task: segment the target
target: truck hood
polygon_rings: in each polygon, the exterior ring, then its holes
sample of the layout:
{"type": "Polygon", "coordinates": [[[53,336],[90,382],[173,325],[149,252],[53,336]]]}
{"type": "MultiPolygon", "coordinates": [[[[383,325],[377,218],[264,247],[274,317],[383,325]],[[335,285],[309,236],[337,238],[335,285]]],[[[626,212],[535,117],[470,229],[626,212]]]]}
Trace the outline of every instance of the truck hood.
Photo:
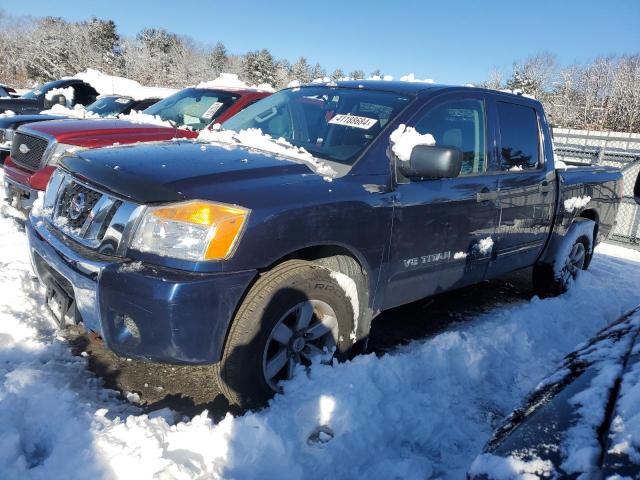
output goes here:
{"type": "Polygon", "coordinates": [[[13,111],[17,114],[28,113],[37,113],[42,109],[40,103],[35,99],[30,99],[17,98],[13,99],[4,99],[0,100],[0,114],[7,110],[13,111]]]}
{"type": "Polygon", "coordinates": [[[58,142],[70,144],[88,148],[93,148],[111,145],[115,143],[129,143],[170,139],[175,136],[184,137],[195,137],[197,133],[149,123],[138,123],[117,119],[66,119],[41,122],[26,127],[30,132],[43,134],[48,137],[54,137],[58,142]]]}
{"type": "Polygon", "coordinates": [[[76,156],[65,157],[61,163],[62,167],[88,182],[140,203],[151,203],[177,201],[193,198],[206,199],[206,194],[214,184],[279,176],[296,176],[313,173],[312,168],[301,161],[240,146],[208,144],[182,140],[107,148],[79,152],[76,156]]]}

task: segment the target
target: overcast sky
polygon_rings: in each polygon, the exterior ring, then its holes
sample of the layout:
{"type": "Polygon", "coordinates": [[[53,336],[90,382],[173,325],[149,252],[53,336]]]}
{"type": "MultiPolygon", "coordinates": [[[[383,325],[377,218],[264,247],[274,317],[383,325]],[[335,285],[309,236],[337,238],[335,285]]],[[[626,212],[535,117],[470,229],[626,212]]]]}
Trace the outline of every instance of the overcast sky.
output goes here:
{"type": "Polygon", "coordinates": [[[293,60],[304,55],[312,63],[319,62],[330,71],[339,66],[348,72],[359,67],[368,73],[377,68],[396,77],[413,72],[420,78],[434,78],[437,82],[457,84],[484,80],[493,68],[509,71],[513,61],[544,50],[555,53],[563,64],[586,61],[598,55],[640,53],[640,0],[582,0],[519,2],[515,0],[476,1],[470,0],[441,1],[413,0],[342,1],[326,0],[311,2],[286,0],[276,1],[154,0],[83,0],[0,0],[0,8],[15,15],[60,16],[72,20],[85,19],[91,16],[115,20],[121,34],[133,35],[144,27],[161,27],[177,33],[187,35],[204,44],[223,41],[232,53],[243,53],[251,49],[269,48],[275,56],[293,60]]]}

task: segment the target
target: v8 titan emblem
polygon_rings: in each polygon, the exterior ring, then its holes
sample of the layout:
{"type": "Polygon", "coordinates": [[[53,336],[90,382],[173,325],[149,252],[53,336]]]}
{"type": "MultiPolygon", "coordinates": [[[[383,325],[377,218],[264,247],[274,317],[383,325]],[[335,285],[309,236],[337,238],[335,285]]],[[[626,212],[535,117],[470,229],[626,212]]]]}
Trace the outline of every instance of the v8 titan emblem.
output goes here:
{"type": "Polygon", "coordinates": [[[84,211],[86,207],[86,198],[84,193],[80,192],[75,194],[74,194],[70,201],[69,206],[67,210],[69,216],[71,220],[77,220],[81,216],[84,211]]]}
{"type": "Polygon", "coordinates": [[[25,155],[29,153],[31,149],[25,144],[20,144],[19,149],[20,153],[24,154],[25,155]]]}
{"type": "Polygon", "coordinates": [[[439,253],[426,255],[419,257],[404,259],[403,262],[405,268],[416,267],[422,265],[439,262],[451,259],[451,252],[449,251],[439,253]]]}

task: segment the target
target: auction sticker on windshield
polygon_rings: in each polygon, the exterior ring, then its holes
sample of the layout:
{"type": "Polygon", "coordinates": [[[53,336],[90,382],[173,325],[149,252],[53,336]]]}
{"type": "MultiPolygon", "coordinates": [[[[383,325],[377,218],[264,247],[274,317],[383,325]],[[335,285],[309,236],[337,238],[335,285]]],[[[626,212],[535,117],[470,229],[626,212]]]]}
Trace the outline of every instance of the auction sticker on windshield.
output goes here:
{"type": "Polygon", "coordinates": [[[376,124],[377,120],[371,118],[351,115],[337,114],[327,123],[358,128],[368,130],[376,124]]]}
{"type": "Polygon", "coordinates": [[[223,106],[223,103],[219,102],[215,102],[206,110],[202,116],[202,118],[206,118],[208,119],[212,118],[217,111],[223,106]]]}

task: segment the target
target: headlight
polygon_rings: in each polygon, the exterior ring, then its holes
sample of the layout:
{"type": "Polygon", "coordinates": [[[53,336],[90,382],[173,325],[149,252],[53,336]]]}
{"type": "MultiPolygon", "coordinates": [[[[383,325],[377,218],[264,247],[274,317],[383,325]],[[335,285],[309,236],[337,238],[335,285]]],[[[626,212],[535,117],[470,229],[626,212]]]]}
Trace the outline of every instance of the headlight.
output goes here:
{"type": "Polygon", "coordinates": [[[15,131],[14,129],[0,129],[0,144],[4,144],[5,147],[10,147],[14,137],[15,131]]]}
{"type": "Polygon", "coordinates": [[[78,151],[84,150],[85,148],[74,145],[67,144],[61,143],[56,143],[49,155],[46,165],[56,165],[61,158],[66,155],[72,154],[78,151]]]}
{"type": "Polygon", "coordinates": [[[238,242],[250,211],[239,206],[197,200],[181,203],[147,208],[130,244],[131,248],[143,252],[148,252],[170,257],[194,261],[205,260],[222,260],[231,256],[238,242]]]}

